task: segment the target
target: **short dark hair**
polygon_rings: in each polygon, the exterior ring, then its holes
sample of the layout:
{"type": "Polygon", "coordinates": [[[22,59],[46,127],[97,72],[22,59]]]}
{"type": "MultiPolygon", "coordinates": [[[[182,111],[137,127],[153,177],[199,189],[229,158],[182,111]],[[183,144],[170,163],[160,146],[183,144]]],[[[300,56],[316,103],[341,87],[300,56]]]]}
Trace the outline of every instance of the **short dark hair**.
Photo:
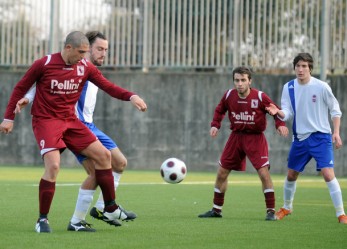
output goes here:
{"type": "Polygon", "coordinates": [[[70,33],[69,33],[66,38],[64,45],[65,46],[67,46],[69,43],[73,48],[79,47],[83,44],[89,44],[88,40],[84,33],[83,33],[80,31],[74,31],[70,33]]]}
{"type": "Polygon", "coordinates": [[[296,65],[299,61],[303,61],[308,62],[308,64],[311,72],[313,69],[313,63],[314,65],[313,57],[308,53],[300,53],[294,58],[293,62],[293,66],[294,70],[296,65]]]}
{"type": "Polygon", "coordinates": [[[89,41],[90,45],[92,45],[98,37],[99,38],[105,40],[107,40],[106,36],[100,32],[98,31],[90,31],[85,34],[89,41]]]}
{"type": "Polygon", "coordinates": [[[247,75],[249,80],[253,79],[252,78],[252,73],[253,73],[251,69],[249,67],[243,66],[239,66],[241,67],[237,67],[233,70],[232,75],[233,73],[233,80],[236,73],[241,74],[245,74],[247,75]]]}

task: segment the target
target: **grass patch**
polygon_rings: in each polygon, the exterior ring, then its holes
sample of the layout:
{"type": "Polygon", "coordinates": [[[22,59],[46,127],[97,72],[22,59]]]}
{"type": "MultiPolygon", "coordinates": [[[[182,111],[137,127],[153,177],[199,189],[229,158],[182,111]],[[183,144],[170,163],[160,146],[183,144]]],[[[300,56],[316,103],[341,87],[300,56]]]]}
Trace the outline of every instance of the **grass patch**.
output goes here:
{"type": "MultiPolygon", "coordinates": [[[[294,213],[281,221],[265,222],[265,204],[259,179],[256,174],[232,173],[229,180],[229,188],[226,196],[222,219],[198,219],[197,215],[211,208],[215,173],[189,172],[186,179],[182,183],[174,185],[164,184],[158,171],[126,171],[123,176],[117,194],[117,201],[127,209],[135,211],[139,216],[135,221],[126,223],[117,228],[87,217],[88,221],[97,229],[97,233],[68,232],[66,228],[74,210],[79,186],[86,176],[82,168],[63,168],[59,174],[55,195],[49,217],[50,223],[53,230],[53,234],[38,234],[33,230],[38,214],[38,183],[43,171],[42,167],[2,167],[0,169],[0,187],[1,191],[0,208],[1,231],[0,236],[0,248],[8,249],[21,248],[47,248],[51,249],[72,248],[76,249],[97,248],[202,248],[305,248],[345,248],[347,227],[338,223],[326,185],[320,176],[303,176],[299,178],[297,191],[294,204],[294,213]]],[[[282,205],[283,175],[273,175],[275,187],[277,209],[282,205]]],[[[347,178],[339,178],[345,201],[347,199],[347,178]]]]}

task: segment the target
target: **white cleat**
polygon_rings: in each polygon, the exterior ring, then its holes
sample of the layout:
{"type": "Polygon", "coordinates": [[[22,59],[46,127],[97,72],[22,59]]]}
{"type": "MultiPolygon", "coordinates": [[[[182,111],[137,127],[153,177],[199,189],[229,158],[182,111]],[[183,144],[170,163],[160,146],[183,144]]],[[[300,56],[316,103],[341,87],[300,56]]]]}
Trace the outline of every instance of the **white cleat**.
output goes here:
{"type": "Polygon", "coordinates": [[[127,219],[127,215],[123,212],[123,210],[118,207],[114,212],[110,213],[105,211],[104,213],[103,213],[106,218],[110,220],[123,220],[127,219]]]}

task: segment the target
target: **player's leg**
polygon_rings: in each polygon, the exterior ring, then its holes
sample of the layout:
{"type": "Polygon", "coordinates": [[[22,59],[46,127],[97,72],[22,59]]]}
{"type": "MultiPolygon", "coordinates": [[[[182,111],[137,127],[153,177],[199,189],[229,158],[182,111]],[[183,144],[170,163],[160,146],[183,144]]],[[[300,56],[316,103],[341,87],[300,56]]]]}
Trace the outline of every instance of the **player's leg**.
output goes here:
{"type": "MultiPolygon", "coordinates": [[[[127,160],[123,154],[117,146],[117,144],[108,136],[103,132],[96,127],[93,123],[86,123],[87,127],[95,134],[104,147],[110,151],[111,155],[112,174],[114,181],[115,192],[118,187],[121,176],[127,164],[127,160]]],[[[104,204],[103,194],[100,193],[96,206],[91,209],[90,214],[92,216],[95,218],[105,220],[103,216],[104,204]]],[[[137,216],[136,214],[130,211],[127,211],[121,207],[120,208],[127,216],[126,221],[135,219],[137,216]]],[[[115,223],[110,225],[116,225],[115,223]]]]}
{"type": "Polygon", "coordinates": [[[212,209],[198,216],[200,218],[221,218],[222,216],[222,208],[224,204],[224,199],[228,184],[228,176],[230,172],[231,171],[220,166],[218,169],[217,175],[216,177],[214,190],[213,205],[212,209]]]}
{"type": "MultiPolygon", "coordinates": [[[[111,153],[111,162],[112,166],[114,181],[115,191],[117,190],[121,176],[127,164],[127,160],[125,156],[123,154],[118,147],[115,147],[116,145],[110,138],[105,135],[101,140],[100,138],[100,140],[106,148],[110,148],[111,153]],[[111,145],[111,141],[113,145],[112,147],[111,145]],[[104,141],[107,140],[109,141],[104,141]]],[[[100,193],[99,197],[94,207],[91,209],[90,214],[93,217],[97,219],[102,219],[102,213],[104,209],[104,202],[102,193],[100,193]]],[[[127,216],[128,217],[124,220],[126,221],[133,220],[138,217],[137,216],[134,212],[125,210],[122,206],[119,205],[122,210],[127,216]]]]}
{"type": "Polygon", "coordinates": [[[124,220],[126,216],[123,211],[119,209],[115,201],[115,193],[114,186],[111,163],[111,158],[110,151],[106,149],[96,137],[83,123],[76,119],[68,123],[69,128],[64,134],[64,140],[68,148],[72,151],[77,154],[81,154],[85,156],[94,161],[96,183],[100,188],[102,192],[105,203],[105,210],[104,215],[108,217],[110,221],[118,219],[124,220]]]}
{"type": "Polygon", "coordinates": [[[282,207],[276,212],[276,216],[278,220],[282,219],[286,216],[292,213],[293,209],[293,202],[296,190],[297,183],[297,179],[299,175],[305,168],[305,167],[312,157],[309,151],[309,146],[306,140],[302,141],[295,139],[292,144],[288,157],[288,168],[287,175],[284,181],[283,192],[283,200],[284,202],[282,207]]]}
{"type": "Polygon", "coordinates": [[[272,221],[276,220],[275,211],[275,194],[273,185],[271,177],[269,171],[269,166],[264,166],[257,170],[258,175],[262,183],[262,189],[264,194],[266,207],[266,220],[272,221]]]}
{"type": "Polygon", "coordinates": [[[81,151],[81,153],[94,161],[95,169],[95,177],[96,181],[102,192],[104,201],[104,211],[103,215],[110,221],[113,221],[119,219],[124,221],[127,217],[123,210],[121,210],[115,201],[116,196],[115,195],[114,181],[112,173],[111,162],[111,155],[109,151],[97,140],[89,145],[88,147],[81,151]]]}
{"type": "Polygon", "coordinates": [[[70,231],[78,231],[95,232],[95,229],[91,228],[91,224],[86,222],[86,216],[91,205],[93,200],[93,196],[97,187],[95,176],[94,163],[93,161],[81,155],[76,156],[85,169],[88,175],[86,179],[83,182],[79,190],[78,196],[76,202],[74,213],[68,225],[67,230],[70,231]]]}
{"type": "Polygon", "coordinates": [[[286,216],[292,213],[293,209],[293,202],[296,190],[296,186],[298,175],[299,177],[299,172],[296,171],[291,169],[288,169],[287,175],[284,181],[283,190],[283,200],[284,202],[282,207],[276,212],[276,216],[278,220],[282,219],[286,216]]]}
{"type": "MultiPolygon", "coordinates": [[[[118,147],[116,147],[111,150],[110,149],[111,155],[112,172],[114,179],[115,192],[118,187],[121,176],[127,164],[127,160],[123,154],[118,147]]],[[[104,202],[102,194],[100,193],[99,197],[95,205],[96,208],[101,212],[104,208],[104,202]]]]}
{"type": "Polygon", "coordinates": [[[345,214],[343,202],[342,193],[339,182],[338,181],[335,176],[333,168],[322,168],[321,171],[323,177],[327,185],[333,204],[335,208],[336,216],[337,217],[339,222],[342,223],[347,224],[347,217],[345,214]]]}
{"type": "Polygon", "coordinates": [[[328,188],[333,204],[335,208],[336,216],[341,224],[342,223],[347,224],[347,216],[345,215],[342,196],[340,185],[335,176],[334,169],[334,161],[333,146],[331,134],[315,133],[310,136],[309,140],[310,144],[310,151],[313,157],[317,163],[317,170],[320,170],[328,188]]]}
{"type": "Polygon", "coordinates": [[[44,154],[43,158],[44,160],[45,170],[39,184],[39,210],[40,214],[35,227],[36,231],[40,233],[50,233],[51,231],[48,220],[48,215],[54,195],[55,191],[55,185],[60,166],[60,154],[59,150],[53,150],[44,154]]]}
{"type": "Polygon", "coordinates": [[[222,207],[224,204],[224,198],[228,183],[228,177],[231,170],[245,171],[246,165],[246,155],[240,145],[240,141],[241,137],[239,134],[232,132],[228,139],[221,156],[217,173],[215,184],[213,202],[213,208],[205,213],[199,215],[198,217],[202,218],[215,217],[222,217],[221,213],[222,207]]]}
{"type": "Polygon", "coordinates": [[[51,229],[48,222],[48,214],[54,197],[56,180],[60,167],[60,151],[66,148],[65,142],[61,139],[63,132],[67,129],[62,120],[40,119],[33,117],[32,122],[33,131],[43,159],[45,168],[44,173],[39,184],[39,209],[40,215],[35,227],[35,230],[40,233],[50,233],[51,229]]]}

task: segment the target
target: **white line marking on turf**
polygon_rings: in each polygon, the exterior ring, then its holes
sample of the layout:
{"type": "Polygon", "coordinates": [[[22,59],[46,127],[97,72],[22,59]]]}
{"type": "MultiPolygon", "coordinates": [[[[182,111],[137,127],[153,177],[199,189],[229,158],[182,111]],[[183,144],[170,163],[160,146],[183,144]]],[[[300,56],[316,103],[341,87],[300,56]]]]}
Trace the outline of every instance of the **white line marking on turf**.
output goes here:
{"type": "MultiPolygon", "coordinates": [[[[168,184],[171,185],[171,184],[164,182],[137,182],[139,183],[133,182],[135,183],[123,182],[125,183],[121,183],[121,185],[164,185],[168,184]]],[[[216,182],[214,181],[188,181],[179,183],[181,185],[208,185],[213,184],[216,182]]],[[[260,180],[255,181],[255,180],[248,181],[250,180],[234,181],[233,180],[228,182],[228,184],[261,184],[260,180]]],[[[299,178],[298,183],[324,183],[324,179],[316,179],[318,180],[312,179],[306,179],[300,180],[299,178]]],[[[80,183],[57,183],[56,186],[61,186],[65,187],[74,186],[79,186],[82,184],[80,183]]],[[[285,181],[283,180],[273,180],[273,183],[282,183],[285,181]]],[[[347,179],[340,179],[337,181],[342,182],[346,182],[347,180],[347,179]]],[[[29,186],[33,186],[38,187],[38,184],[28,184],[29,186]]]]}

